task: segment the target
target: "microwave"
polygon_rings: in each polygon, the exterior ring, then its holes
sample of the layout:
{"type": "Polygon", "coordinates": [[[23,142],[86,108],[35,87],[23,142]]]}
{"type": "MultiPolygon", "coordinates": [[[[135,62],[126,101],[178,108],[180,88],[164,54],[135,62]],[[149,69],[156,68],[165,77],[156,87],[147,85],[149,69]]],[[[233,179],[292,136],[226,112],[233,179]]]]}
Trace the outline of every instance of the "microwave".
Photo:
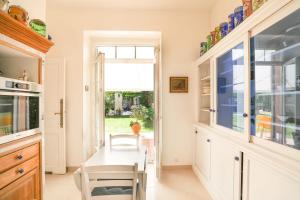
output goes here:
{"type": "Polygon", "coordinates": [[[5,78],[0,77],[0,144],[8,142],[28,136],[35,134],[40,132],[40,107],[41,85],[35,83],[5,78]]]}

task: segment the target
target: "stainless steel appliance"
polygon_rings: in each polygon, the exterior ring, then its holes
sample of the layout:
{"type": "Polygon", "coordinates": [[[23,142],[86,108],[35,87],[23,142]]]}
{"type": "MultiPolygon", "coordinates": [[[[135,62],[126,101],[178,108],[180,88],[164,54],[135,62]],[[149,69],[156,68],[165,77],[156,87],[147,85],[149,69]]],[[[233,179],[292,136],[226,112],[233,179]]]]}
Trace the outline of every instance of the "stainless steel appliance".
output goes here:
{"type": "Polygon", "coordinates": [[[35,83],[5,78],[0,77],[0,144],[31,135],[40,132],[40,93],[42,88],[40,84],[35,83]]]}

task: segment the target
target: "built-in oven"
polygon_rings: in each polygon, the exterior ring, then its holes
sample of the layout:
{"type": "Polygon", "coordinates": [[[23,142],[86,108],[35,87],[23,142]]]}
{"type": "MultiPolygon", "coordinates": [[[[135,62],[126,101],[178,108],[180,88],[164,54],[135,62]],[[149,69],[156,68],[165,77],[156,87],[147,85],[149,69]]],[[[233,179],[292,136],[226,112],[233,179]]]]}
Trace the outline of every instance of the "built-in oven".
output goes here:
{"type": "Polygon", "coordinates": [[[40,132],[40,98],[41,86],[36,83],[28,82],[5,78],[0,78],[0,144],[31,135],[35,134],[40,132]]]}

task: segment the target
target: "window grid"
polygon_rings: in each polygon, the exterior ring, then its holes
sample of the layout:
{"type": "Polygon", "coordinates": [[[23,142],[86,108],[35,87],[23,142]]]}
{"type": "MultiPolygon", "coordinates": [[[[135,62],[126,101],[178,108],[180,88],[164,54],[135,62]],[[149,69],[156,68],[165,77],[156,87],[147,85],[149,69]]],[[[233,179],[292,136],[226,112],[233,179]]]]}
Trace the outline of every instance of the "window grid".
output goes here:
{"type": "MultiPolygon", "coordinates": [[[[155,47],[153,46],[133,46],[127,45],[129,46],[114,46],[115,51],[115,55],[114,58],[107,58],[110,60],[124,60],[124,58],[118,58],[117,48],[120,47],[134,47],[134,58],[126,58],[126,60],[149,60],[151,59],[149,58],[137,58],[137,47],[146,47],[153,48],[153,51],[155,51],[155,47]]],[[[105,45],[101,46],[103,45],[96,47],[96,51],[97,53],[102,52],[99,49],[99,48],[104,47],[111,47],[114,45],[110,45],[104,46],[105,45]]],[[[153,59],[154,61],[155,57],[155,56],[152,57],[154,58],[150,58],[153,59]]],[[[153,54],[154,55],[154,52],[153,54]]]]}

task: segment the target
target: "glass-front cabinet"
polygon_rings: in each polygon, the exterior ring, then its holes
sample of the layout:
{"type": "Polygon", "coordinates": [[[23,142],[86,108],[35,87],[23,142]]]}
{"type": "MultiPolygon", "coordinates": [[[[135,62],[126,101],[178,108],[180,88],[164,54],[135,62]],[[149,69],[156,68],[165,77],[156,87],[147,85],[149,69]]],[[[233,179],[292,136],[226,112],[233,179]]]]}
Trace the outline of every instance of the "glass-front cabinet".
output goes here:
{"type": "Polygon", "coordinates": [[[231,49],[220,56],[216,58],[216,124],[236,131],[242,133],[244,132],[244,95],[245,86],[244,75],[245,69],[244,56],[245,52],[244,47],[244,43],[242,42],[231,49]]]}
{"type": "Polygon", "coordinates": [[[219,47],[214,49],[212,55],[207,56],[209,61],[204,61],[199,64],[200,80],[200,96],[199,122],[218,128],[222,132],[242,137],[253,143],[267,147],[276,148],[281,152],[283,145],[300,150],[300,9],[290,6],[289,10],[285,10],[275,14],[271,17],[245,32],[236,38],[221,43],[219,47]],[[210,73],[203,69],[211,69],[210,73]]]}
{"type": "Polygon", "coordinates": [[[256,35],[250,39],[251,53],[251,135],[260,138],[292,147],[300,150],[300,10],[298,10],[256,35]]]}

